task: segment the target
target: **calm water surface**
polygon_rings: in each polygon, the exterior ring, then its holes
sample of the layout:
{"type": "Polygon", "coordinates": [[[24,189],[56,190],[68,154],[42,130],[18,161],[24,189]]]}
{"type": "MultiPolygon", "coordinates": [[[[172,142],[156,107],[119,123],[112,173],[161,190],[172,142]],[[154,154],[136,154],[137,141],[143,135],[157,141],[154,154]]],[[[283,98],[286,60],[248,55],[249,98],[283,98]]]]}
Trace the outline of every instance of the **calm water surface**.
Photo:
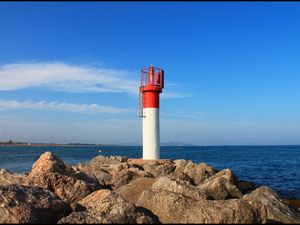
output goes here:
{"type": "MultiPolygon", "coordinates": [[[[185,146],[179,148],[176,146],[163,146],[161,149],[161,158],[178,159],[190,159],[197,163],[204,162],[219,170],[226,168],[230,168],[240,180],[246,180],[254,182],[258,185],[268,185],[278,192],[283,196],[300,198],[300,146],[185,146]]],[[[50,151],[67,163],[72,165],[78,162],[88,162],[94,157],[100,154],[107,156],[112,155],[118,155],[141,158],[143,149],[139,146],[98,146],[38,147],[33,147],[29,146],[23,147],[0,147],[0,168],[4,168],[14,172],[27,172],[31,170],[31,166],[39,157],[44,151],[50,151]],[[101,148],[102,152],[98,153],[101,148]]]]}

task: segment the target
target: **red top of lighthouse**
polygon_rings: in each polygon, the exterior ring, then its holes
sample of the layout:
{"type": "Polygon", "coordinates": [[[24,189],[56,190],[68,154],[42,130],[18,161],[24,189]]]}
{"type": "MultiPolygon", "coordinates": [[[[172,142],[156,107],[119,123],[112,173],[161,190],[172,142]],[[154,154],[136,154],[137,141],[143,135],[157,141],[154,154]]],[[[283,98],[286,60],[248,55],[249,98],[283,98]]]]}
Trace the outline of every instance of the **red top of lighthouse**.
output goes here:
{"type": "Polygon", "coordinates": [[[139,106],[140,116],[144,115],[142,114],[142,108],[159,108],[159,95],[164,87],[164,72],[163,70],[159,68],[155,68],[155,67],[151,65],[150,67],[144,68],[141,71],[141,83],[139,95],[139,106]]]}
{"type": "Polygon", "coordinates": [[[141,71],[141,91],[151,91],[149,90],[155,91],[162,92],[162,88],[164,88],[164,72],[163,70],[159,68],[155,68],[155,67],[151,65],[150,67],[144,68],[141,71]]]}

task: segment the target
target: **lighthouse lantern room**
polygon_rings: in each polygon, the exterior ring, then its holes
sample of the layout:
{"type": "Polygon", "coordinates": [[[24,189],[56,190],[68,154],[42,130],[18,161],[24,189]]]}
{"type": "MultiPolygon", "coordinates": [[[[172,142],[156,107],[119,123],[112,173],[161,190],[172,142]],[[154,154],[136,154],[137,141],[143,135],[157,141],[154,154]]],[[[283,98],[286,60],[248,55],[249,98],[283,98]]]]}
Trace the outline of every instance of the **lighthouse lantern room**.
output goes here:
{"type": "Polygon", "coordinates": [[[141,71],[141,85],[139,89],[139,116],[142,117],[143,125],[143,160],[158,160],[160,157],[160,149],[159,114],[159,95],[164,87],[164,71],[151,65],[150,67],[144,68],[141,71]]]}

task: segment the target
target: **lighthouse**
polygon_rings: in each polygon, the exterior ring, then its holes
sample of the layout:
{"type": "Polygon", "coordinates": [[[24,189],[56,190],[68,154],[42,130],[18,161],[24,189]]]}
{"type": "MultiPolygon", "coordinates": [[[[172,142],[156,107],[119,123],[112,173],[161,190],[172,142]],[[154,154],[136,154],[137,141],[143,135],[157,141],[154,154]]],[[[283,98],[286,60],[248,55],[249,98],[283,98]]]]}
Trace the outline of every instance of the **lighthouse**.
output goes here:
{"type": "Polygon", "coordinates": [[[143,160],[158,160],[160,157],[160,138],[159,115],[159,95],[164,87],[164,71],[151,65],[150,67],[144,68],[141,71],[141,85],[139,89],[139,115],[142,119],[143,135],[143,160]]]}

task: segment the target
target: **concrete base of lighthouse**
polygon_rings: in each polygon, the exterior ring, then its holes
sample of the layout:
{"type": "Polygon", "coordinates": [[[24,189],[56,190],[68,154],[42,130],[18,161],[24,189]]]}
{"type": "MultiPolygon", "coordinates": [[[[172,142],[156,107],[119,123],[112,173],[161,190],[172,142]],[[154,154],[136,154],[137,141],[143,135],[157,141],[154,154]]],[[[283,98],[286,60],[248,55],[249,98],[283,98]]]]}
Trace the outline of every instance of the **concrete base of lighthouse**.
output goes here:
{"type": "Polygon", "coordinates": [[[160,157],[160,145],[159,124],[159,108],[144,108],[143,111],[143,159],[146,160],[158,160],[160,157]]]}

